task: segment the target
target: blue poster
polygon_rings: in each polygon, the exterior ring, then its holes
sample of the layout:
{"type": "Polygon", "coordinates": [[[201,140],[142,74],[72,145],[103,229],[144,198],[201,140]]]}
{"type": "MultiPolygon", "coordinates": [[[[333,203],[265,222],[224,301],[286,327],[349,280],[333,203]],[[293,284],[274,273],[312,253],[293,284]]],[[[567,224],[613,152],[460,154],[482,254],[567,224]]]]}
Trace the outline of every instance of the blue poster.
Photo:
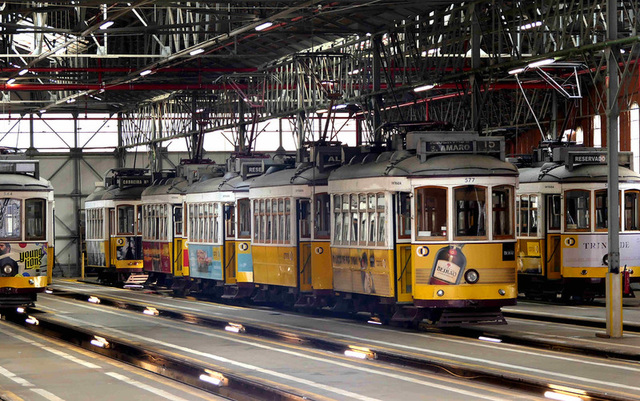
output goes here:
{"type": "Polygon", "coordinates": [[[190,276],[196,278],[212,279],[217,280],[223,280],[223,276],[219,245],[214,252],[213,245],[188,244],[188,248],[190,272],[190,276]]]}

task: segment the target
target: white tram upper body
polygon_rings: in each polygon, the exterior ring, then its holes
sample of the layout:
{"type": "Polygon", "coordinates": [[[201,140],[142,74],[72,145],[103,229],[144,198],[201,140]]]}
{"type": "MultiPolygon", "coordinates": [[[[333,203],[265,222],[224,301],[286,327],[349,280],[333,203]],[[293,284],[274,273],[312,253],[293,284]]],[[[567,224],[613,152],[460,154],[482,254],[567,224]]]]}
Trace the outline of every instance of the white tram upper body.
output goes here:
{"type": "MultiPolygon", "coordinates": [[[[547,147],[537,150],[531,167],[521,167],[520,172],[520,184],[517,201],[518,215],[518,267],[520,292],[528,296],[588,300],[603,294],[608,252],[608,207],[607,184],[608,169],[606,149],[565,146],[547,147]]],[[[620,266],[627,280],[634,281],[640,277],[640,175],[630,169],[632,157],[631,152],[621,152],[618,170],[620,210],[621,218],[618,224],[620,243],[620,266]]]]}
{"type": "Polygon", "coordinates": [[[43,291],[50,279],[54,260],[54,193],[50,182],[39,176],[39,162],[35,160],[18,160],[6,158],[0,161],[0,189],[3,193],[0,197],[0,307],[32,305],[38,293],[43,291]]]}

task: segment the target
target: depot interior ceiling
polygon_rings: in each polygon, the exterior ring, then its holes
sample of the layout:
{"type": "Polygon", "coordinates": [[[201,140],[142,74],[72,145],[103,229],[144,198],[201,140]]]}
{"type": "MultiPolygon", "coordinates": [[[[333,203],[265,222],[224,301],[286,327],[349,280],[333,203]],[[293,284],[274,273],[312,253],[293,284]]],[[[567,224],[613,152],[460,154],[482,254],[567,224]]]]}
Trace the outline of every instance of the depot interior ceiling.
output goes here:
{"type": "MultiPolygon", "coordinates": [[[[237,124],[226,105],[244,103],[246,110],[261,108],[262,117],[292,115],[300,110],[324,108],[337,98],[363,112],[386,113],[377,121],[436,120],[447,121],[462,129],[536,126],[553,117],[559,102],[550,98],[554,94],[573,102],[574,85],[595,86],[606,79],[606,50],[614,48],[624,77],[637,73],[640,2],[631,0],[613,2],[556,0],[451,2],[438,0],[252,1],[177,2],[144,0],[129,2],[88,1],[7,1],[0,4],[0,113],[80,112],[139,113],[171,96],[176,113],[201,110],[197,102],[204,100],[211,116],[218,115],[217,127],[237,124]],[[562,68],[543,67],[543,75],[528,65],[548,58],[564,63],[562,68]],[[610,36],[607,19],[611,13],[617,20],[617,36],[610,36]],[[617,6],[613,14],[605,8],[610,4],[617,6]],[[508,73],[522,68],[520,75],[508,73]]],[[[605,94],[592,95],[593,109],[604,109],[605,94]]],[[[166,130],[163,135],[190,135],[189,130],[166,130]]]]}
{"type": "Polygon", "coordinates": [[[12,1],[4,2],[0,9],[2,36],[0,55],[0,87],[3,91],[2,106],[5,111],[17,113],[47,111],[80,110],[113,112],[131,108],[143,101],[174,92],[187,90],[210,91],[220,87],[216,82],[221,76],[236,73],[249,73],[274,60],[339,38],[376,32],[408,15],[420,13],[428,3],[433,6],[445,3],[440,1],[304,1],[176,2],[140,0],[131,2],[79,1],[52,2],[12,1]]]}

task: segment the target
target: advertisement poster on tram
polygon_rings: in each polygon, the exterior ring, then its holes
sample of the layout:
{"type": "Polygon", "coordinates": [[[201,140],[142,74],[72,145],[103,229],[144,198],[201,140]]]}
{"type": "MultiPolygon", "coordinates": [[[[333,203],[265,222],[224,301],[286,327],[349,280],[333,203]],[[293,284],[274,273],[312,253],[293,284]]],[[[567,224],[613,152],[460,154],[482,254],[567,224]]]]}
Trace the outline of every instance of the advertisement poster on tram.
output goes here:
{"type": "Polygon", "coordinates": [[[170,246],[172,245],[168,243],[152,242],[143,242],[143,256],[144,270],[146,271],[166,273],[171,273],[171,251],[170,246]]]}
{"type": "MultiPolygon", "coordinates": [[[[603,267],[607,265],[608,247],[608,236],[605,232],[604,234],[588,234],[562,235],[562,262],[564,267],[603,267]]],[[[640,266],[640,254],[637,250],[640,249],[640,234],[632,233],[627,234],[621,233],[619,237],[620,266],[640,266]]]]}
{"type": "Polygon", "coordinates": [[[3,275],[10,276],[15,276],[34,277],[46,274],[47,264],[47,243],[18,243],[0,242],[0,264],[5,270],[3,275]],[[9,267],[11,271],[7,273],[9,267]]]}
{"type": "Polygon", "coordinates": [[[189,244],[189,251],[188,249],[189,259],[190,273],[192,277],[222,280],[223,278],[222,270],[221,253],[220,247],[216,247],[209,245],[189,244]]]}

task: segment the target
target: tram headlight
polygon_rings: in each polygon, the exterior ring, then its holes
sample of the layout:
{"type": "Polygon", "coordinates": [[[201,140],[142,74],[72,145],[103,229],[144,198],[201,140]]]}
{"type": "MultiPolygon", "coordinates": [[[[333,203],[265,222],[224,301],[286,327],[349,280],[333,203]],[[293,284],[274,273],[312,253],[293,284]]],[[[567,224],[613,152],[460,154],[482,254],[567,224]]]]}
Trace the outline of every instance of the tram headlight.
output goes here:
{"type": "Polygon", "coordinates": [[[7,264],[8,265],[4,265],[3,270],[4,274],[11,274],[13,269],[11,268],[13,267],[7,264]]]}
{"type": "Polygon", "coordinates": [[[470,284],[474,284],[478,282],[479,278],[479,274],[476,270],[472,269],[465,271],[464,277],[466,282],[470,284]]]}
{"type": "Polygon", "coordinates": [[[444,291],[441,289],[439,290],[438,290],[436,294],[438,295],[436,296],[442,297],[444,295],[444,291]]]}

